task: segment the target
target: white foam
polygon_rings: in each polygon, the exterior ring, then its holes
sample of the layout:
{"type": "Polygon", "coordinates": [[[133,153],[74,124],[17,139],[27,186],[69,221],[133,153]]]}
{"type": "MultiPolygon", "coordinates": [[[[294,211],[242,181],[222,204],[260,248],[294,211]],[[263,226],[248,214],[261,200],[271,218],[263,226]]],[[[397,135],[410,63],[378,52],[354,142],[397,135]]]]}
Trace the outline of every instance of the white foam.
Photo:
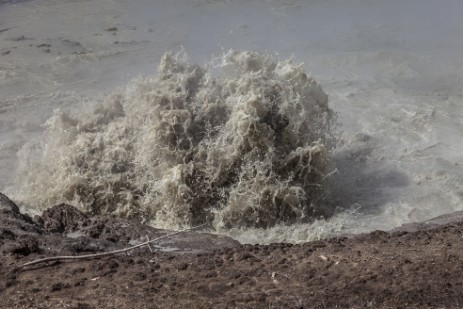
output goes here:
{"type": "Polygon", "coordinates": [[[325,145],[333,145],[332,127],[335,116],[328,106],[326,95],[316,81],[305,73],[302,67],[287,60],[279,62],[269,56],[247,51],[231,51],[222,56],[215,78],[206,67],[187,64],[184,55],[164,54],[157,75],[137,81],[121,93],[110,95],[99,107],[74,114],[58,111],[47,123],[47,131],[44,140],[28,144],[20,151],[18,177],[20,184],[19,197],[22,203],[36,209],[44,209],[60,202],[72,203],[87,211],[136,218],[162,228],[174,228],[206,222],[213,223],[216,228],[244,227],[268,227],[280,223],[292,223],[310,220],[327,212],[330,204],[325,201],[324,177],[330,170],[329,156],[325,145]]]}

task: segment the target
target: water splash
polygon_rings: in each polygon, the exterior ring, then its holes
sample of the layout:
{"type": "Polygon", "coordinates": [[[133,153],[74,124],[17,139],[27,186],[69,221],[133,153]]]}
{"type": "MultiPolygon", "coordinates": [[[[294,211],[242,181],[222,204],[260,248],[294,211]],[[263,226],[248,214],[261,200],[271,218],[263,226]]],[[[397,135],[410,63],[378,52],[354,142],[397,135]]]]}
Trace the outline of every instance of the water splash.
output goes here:
{"type": "Polygon", "coordinates": [[[207,222],[218,228],[247,227],[267,228],[281,223],[288,224],[306,222],[330,212],[324,177],[331,171],[328,151],[334,142],[333,132],[334,114],[328,105],[327,97],[317,82],[306,74],[301,66],[289,60],[279,62],[270,56],[247,51],[229,51],[223,55],[217,67],[188,64],[185,55],[168,53],[163,56],[156,76],[138,80],[121,92],[107,97],[98,107],[72,114],[57,111],[47,123],[46,135],[42,140],[27,144],[19,153],[18,181],[20,186],[19,200],[25,205],[41,210],[61,202],[72,203],[87,211],[140,219],[157,227],[174,228],[207,222]]]}

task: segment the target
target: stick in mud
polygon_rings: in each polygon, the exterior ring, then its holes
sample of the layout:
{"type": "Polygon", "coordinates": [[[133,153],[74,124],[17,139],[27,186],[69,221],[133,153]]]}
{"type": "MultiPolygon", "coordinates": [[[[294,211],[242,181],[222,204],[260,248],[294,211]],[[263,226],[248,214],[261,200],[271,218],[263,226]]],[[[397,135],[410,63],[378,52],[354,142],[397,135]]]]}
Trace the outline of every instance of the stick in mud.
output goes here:
{"type": "Polygon", "coordinates": [[[52,261],[65,260],[69,260],[88,259],[97,258],[105,256],[114,255],[122,253],[127,253],[127,252],[143,246],[149,246],[151,251],[150,243],[178,234],[196,229],[206,225],[207,224],[203,224],[194,227],[168,234],[162,236],[142,243],[134,246],[122,249],[112,251],[86,255],[76,256],[57,256],[44,258],[28,262],[19,267],[22,268],[33,265],[52,261]]]}

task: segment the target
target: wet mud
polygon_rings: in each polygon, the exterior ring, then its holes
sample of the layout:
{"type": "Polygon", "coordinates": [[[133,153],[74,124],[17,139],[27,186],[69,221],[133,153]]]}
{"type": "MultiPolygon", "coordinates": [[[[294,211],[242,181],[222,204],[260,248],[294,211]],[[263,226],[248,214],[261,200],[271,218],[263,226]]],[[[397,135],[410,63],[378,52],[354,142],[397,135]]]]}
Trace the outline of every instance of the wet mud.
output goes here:
{"type": "Polygon", "coordinates": [[[131,246],[170,233],[128,220],[88,215],[69,205],[58,205],[33,218],[20,212],[17,206],[4,195],[0,195],[0,308],[252,308],[458,308],[463,302],[463,229],[462,214],[447,215],[423,223],[407,225],[389,232],[377,231],[367,234],[342,237],[296,245],[282,243],[267,245],[242,245],[232,239],[202,232],[185,232],[152,244],[151,249],[146,246],[122,254],[93,259],[70,261],[55,261],[22,268],[24,263],[45,257],[61,255],[80,255],[111,251],[131,246]]]}

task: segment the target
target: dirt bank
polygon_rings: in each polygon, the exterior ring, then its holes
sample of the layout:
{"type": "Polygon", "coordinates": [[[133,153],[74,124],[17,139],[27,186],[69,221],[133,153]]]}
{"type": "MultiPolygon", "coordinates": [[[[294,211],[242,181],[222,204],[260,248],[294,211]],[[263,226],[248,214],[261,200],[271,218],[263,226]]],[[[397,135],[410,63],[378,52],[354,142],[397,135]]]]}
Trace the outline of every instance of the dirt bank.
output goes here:
{"type": "Polygon", "coordinates": [[[21,268],[22,264],[39,258],[60,255],[82,255],[119,249],[167,234],[167,232],[125,220],[89,216],[68,205],[60,205],[46,211],[42,216],[33,218],[20,213],[17,207],[5,195],[0,195],[0,308],[282,308],[385,307],[454,308],[463,306],[463,224],[460,213],[425,223],[406,226],[391,232],[378,231],[368,234],[307,243],[303,245],[279,244],[265,245],[242,245],[231,239],[203,233],[188,232],[163,239],[152,246],[152,253],[147,246],[123,254],[88,260],[52,262],[21,268]]]}

